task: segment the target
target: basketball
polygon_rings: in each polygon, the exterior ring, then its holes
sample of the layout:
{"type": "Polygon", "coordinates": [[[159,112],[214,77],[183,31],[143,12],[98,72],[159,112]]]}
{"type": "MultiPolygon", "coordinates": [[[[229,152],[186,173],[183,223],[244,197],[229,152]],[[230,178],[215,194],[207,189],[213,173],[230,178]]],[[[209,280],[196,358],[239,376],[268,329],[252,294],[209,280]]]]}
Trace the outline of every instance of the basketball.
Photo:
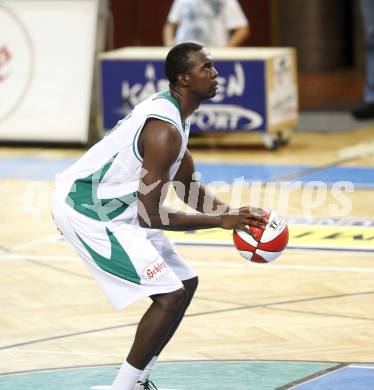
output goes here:
{"type": "Polygon", "coordinates": [[[277,259],[288,244],[289,233],[286,221],[274,211],[269,211],[265,216],[268,220],[268,224],[264,230],[250,226],[250,231],[255,235],[256,239],[243,230],[234,230],[233,237],[234,245],[241,255],[246,259],[256,263],[268,263],[277,259]]]}

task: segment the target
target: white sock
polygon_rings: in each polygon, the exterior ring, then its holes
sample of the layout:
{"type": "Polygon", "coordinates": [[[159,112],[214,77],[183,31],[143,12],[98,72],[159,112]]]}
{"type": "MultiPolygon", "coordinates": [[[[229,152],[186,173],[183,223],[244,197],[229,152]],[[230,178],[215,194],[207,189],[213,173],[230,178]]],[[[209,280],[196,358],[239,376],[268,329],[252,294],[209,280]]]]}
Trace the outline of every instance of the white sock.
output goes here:
{"type": "Polygon", "coordinates": [[[112,385],[111,384],[110,390],[133,390],[133,388],[138,381],[143,371],[131,366],[126,360],[122,365],[112,385]]]}
{"type": "Polygon", "coordinates": [[[140,379],[140,381],[144,382],[148,379],[149,379],[151,371],[153,370],[156,365],[158,357],[159,356],[154,356],[145,368],[142,373],[140,379]]]}

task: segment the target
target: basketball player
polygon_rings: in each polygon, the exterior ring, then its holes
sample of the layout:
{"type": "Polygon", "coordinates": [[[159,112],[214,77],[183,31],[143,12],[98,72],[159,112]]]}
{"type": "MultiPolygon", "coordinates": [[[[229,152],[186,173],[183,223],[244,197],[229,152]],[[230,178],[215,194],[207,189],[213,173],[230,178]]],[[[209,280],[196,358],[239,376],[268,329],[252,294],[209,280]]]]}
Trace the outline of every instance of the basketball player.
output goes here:
{"type": "Polygon", "coordinates": [[[213,65],[210,53],[200,45],[193,43],[183,43],[171,49],[166,58],[165,71],[170,83],[169,91],[160,92],[143,101],[104,138],[94,146],[72,166],[56,176],[56,188],[53,195],[52,208],[55,223],[66,239],[76,250],[111,303],[117,308],[122,308],[144,297],[150,297],[152,303],[139,323],[133,344],[110,389],[114,390],[157,389],[149,380],[149,375],[160,353],[177,328],[195,292],[198,282],[197,274],[176,252],[173,246],[163,234],[163,230],[189,230],[215,228],[233,229],[240,228],[249,232],[248,225],[263,228],[266,221],[262,216],[262,210],[245,207],[233,210],[210,194],[195,178],[194,164],[187,146],[189,130],[189,116],[198,108],[201,101],[215,96],[217,88],[217,72],[213,65]],[[183,201],[195,209],[197,213],[177,212],[163,205],[166,189],[172,181],[183,201]]]}

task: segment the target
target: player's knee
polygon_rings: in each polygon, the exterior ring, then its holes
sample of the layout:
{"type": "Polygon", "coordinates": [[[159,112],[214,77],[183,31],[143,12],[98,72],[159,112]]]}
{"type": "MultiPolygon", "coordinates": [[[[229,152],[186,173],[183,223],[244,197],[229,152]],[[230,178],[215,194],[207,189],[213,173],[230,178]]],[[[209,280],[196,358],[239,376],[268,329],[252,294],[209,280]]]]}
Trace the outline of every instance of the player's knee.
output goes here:
{"type": "Polygon", "coordinates": [[[199,282],[197,275],[196,277],[183,281],[184,286],[188,293],[188,297],[190,301],[191,300],[198,286],[198,282],[199,282]]]}
{"type": "Polygon", "coordinates": [[[180,310],[185,304],[188,298],[188,291],[184,288],[180,289],[170,293],[160,295],[157,300],[157,303],[163,307],[163,309],[170,311],[174,311],[176,312],[180,310]]]}

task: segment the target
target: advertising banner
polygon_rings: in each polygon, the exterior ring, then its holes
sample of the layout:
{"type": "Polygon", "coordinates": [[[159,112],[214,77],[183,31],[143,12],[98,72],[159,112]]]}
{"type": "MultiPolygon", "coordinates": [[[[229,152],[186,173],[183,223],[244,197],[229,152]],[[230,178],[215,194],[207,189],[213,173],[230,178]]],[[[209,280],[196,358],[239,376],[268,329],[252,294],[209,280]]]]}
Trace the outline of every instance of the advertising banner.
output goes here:
{"type": "Polygon", "coordinates": [[[0,140],[19,141],[29,141],[76,142],[83,143],[87,141],[89,125],[93,73],[95,57],[95,47],[98,4],[98,0],[56,0],[52,1],[22,0],[12,1],[0,1],[0,140]]]}
{"type": "MultiPolygon", "coordinates": [[[[219,73],[218,78],[220,86],[215,97],[209,101],[203,102],[191,118],[191,133],[211,131],[263,131],[267,128],[266,75],[266,62],[259,60],[216,60],[215,65],[219,73]]],[[[157,91],[168,89],[168,82],[163,71],[164,61],[160,60],[107,59],[103,58],[101,62],[103,126],[107,130],[111,129],[118,121],[129,113],[136,104],[157,91]]]]}

